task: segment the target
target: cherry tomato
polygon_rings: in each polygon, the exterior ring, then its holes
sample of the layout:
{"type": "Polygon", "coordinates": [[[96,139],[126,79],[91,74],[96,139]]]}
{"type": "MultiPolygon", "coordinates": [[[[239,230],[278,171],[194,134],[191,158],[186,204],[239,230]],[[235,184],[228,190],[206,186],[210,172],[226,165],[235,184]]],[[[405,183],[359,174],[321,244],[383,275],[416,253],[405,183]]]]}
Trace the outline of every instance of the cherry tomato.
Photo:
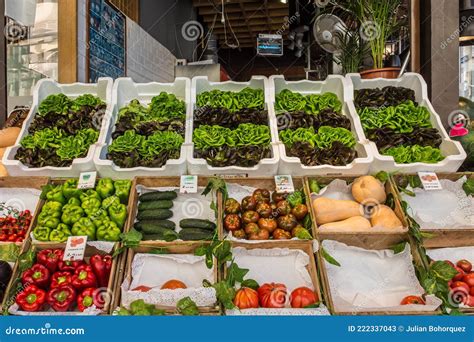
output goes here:
{"type": "Polygon", "coordinates": [[[418,296],[408,296],[406,297],[401,300],[400,305],[407,305],[414,304],[421,305],[425,305],[425,302],[422,297],[418,296]]]}
{"type": "Polygon", "coordinates": [[[456,265],[460,268],[466,273],[469,273],[472,269],[472,264],[468,260],[462,259],[463,260],[459,260],[456,265]]]}
{"type": "Polygon", "coordinates": [[[458,273],[451,279],[454,281],[458,281],[462,280],[463,276],[464,278],[465,273],[462,269],[456,266],[454,267],[458,273]]]}
{"type": "Polygon", "coordinates": [[[469,273],[465,275],[464,276],[462,280],[470,287],[474,287],[474,273],[469,273]]]}

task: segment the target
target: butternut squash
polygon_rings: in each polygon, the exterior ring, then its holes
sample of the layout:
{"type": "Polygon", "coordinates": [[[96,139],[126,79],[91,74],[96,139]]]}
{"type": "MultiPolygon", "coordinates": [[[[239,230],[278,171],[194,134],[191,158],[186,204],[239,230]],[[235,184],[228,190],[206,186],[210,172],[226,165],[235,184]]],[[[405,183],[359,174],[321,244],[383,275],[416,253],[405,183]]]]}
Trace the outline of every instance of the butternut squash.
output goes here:
{"type": "Polygon", "coordinates": [[[2,147],[1,149],[0,147],[0,160],[2,159],[4,154],[6,150],[6,147],[2,147]]]}
{"type": "Polygon", "coordinates": [[[371,229],[371,225],[370,221],[365,218],[361,216],[355,216],[341,221],[329,223],[320,226],[318,229],[322,230],[341,231],[352,231],[356,232],[359,231],[366,231],[371,229]]]}
{"type": "Polygon", "coordinates": [[[0,177],[5,177],[9,176],[7,171],[3,164],[1,162],[0,165],[0,177]]]}
{"type": "Polygon", "coordinates": [[[352,194],[355,200],[360,203],[364,204],[368,202],[375,204],[381,204],[385,203],[386,199],[386,195],[384,186],[379,180],[372,176],[363,176],[358,178],[353,182],[352,187],[352,194]]]}
{"type": "Polygon", "coordinates": [[[371,223],[373,227],[378,227],[390,229],[402,228],[404,226],[400,220],[396,215],[394,211],[389,207],[385,205],[379,205],[374,211],[371,217],[371,223]]]}
{"type": "Polygon", "coordinates": [[[362,216],[363,211],[359,203],[349,200],[338,200],[321,197],[314,200],[312,204],[316,215],[316,220],[318,225],[344,220],[356,216],[362,216]]]}
{"type": "Polygon", "coordinates": [[[17,127],[11,127],[0,130],[0,147],[8,147],[14,145],[18,136],[19,136],[21,129],[17,127]]]}

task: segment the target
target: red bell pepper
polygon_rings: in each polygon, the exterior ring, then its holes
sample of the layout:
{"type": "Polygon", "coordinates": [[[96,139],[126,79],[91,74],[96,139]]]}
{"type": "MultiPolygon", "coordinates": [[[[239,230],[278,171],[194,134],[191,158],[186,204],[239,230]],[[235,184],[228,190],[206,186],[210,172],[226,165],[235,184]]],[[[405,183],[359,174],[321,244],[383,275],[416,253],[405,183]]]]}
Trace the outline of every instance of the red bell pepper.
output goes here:
{"type": "Polygon", "coordinates": [[[50,306],[56,311],[64,312],[69,310],[72,306],[75,301],[76,297],[76,293],[74,288],[70,285],[62,285],[64,286],[57,287],[49,290],[47,294],[47,301],[50,306]]]}
{"type": "Polygon", "coordinates": [[[71,273],[67,272],[56,272],[52,275],[50,287],[51,289],[66,285],[70,285],[72,281],[72,277],[71,273]]]}
{"type": "Polygon", "coordinates": [[[44,266],[49,269],[51,273],[55,272],[57,270],[59,261],[61,261],[63,257],[64,253],[63,250],[59,249],[47,249],[41,251],[37,253],[37,258],[36,256],[37,263],[38,263],[44,266]]]}
{"type": "Polygon", "coordinates": [[[72,277],[72,285],[78,290],[80,290],[91,287],[97,287],[97,280],[91,266],[87,265],[82,265],[77,268],[73,276],[72,277]]]}
{"type": "Polygon", "coordinates": [[[99,287],[107,287],[110,275],[112,264],[112,257],[109,255],[101,255],[97,254],[92,256],[89,260],[90,265],[93,271],[96,276],[99,287]]]}
{"type": "Polygon", "coordinates": [[[27,285],[16,297],[16,302],[22,310],[32,312],[40,311],[43,307],[46,301],[46,292],[34,285],[27,285]]]}
{"type": "Polygon", "coordinates": [[[44,266],[40,264],[35,264],[29,269],[23,272],[22,277],[22,281],[23,285],[35,285],[40,288],[46,289],[49,285],[50,281],[50,271],[44,266]]]}
{"type": "Polygon", "coordinates": [[[94,305],[99,309],[103,309],[105,303],[99,289],[93,288],[86,288],[82,293],[78,295],[77,299],[77,303],[78,309],[82,312],[86,309],[94,305]]]}
{"type": "Polygon", "coordinates": [[[64,261],[63,262],[62,257],[58,264],[58,267],[59,271],[68,272],[74,273],[76,269],[80,266],[85,265],[85,263],[83,260],[73,261],[64,261]]]}

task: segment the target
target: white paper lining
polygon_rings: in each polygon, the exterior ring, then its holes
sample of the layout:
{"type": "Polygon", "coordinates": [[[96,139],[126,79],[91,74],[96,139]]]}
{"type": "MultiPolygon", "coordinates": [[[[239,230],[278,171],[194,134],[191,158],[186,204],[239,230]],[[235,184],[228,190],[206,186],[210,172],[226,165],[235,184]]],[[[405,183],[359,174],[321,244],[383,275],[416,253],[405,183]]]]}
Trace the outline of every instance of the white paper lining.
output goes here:
{"type": "Polygon", "coordinates": [[[346,245],[336,241],[326,240],[321,243],[325,249],[341,266],[332,265],[324,260],[334,307],[337,312],[349,312],[368,311],[372,312],[383,311],[409,312],[414,311],[435,311],[441,303],[440,299],[431,295],[426,297],[426,305],[400,305],[401,300],[405,297],[411,295],[421,295],[425,292],[416,277],[409,244],[403,252],[396,254],[390,250],[367,250],[346,245]]]}

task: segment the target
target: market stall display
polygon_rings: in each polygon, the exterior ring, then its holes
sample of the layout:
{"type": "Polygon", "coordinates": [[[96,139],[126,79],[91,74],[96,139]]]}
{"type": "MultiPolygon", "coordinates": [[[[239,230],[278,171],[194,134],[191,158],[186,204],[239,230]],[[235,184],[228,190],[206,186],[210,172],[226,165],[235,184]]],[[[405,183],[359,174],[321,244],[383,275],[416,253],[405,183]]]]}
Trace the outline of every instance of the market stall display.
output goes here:
{"type": "Polygon", "coordinates": [[[131,213],[133,229],[140,233],[142,244],[150,244],[177,241],[204,241],[212,239],[218,235],[217,222],[217,201],[213,193],[203,193],[210,180],[205,177],[199,177],[197,193],[180,193],[180,177],[137,177],[136,182],[136,188],[133,193],[132,199],[133,207],[131,213]],[[214,201],[215,211],[211,208],[214,201]]]}
{"type": "Polygon", "coordinates": [[[345,77],[352,83],[354,90],[353,101],[349,101],[349,108],[354,116],[360,118],[366,139],[370,140],[374,161],[371,165],[371,172],[386,171],[416,172],[421,171],[456,172],[466,158],[466,154],[459,143],[451,140],[447,134],[438,115],[434,110],[428,98],[427,85],[420,75],[412,73],[406,73],[400,78],[393,80],[386,79],[364,80],[357,74],[349,74],[345,77]]]}
{"type": "Polygon", "coordinates": [[[270,76],[270,82],[271,96],[270,109],[274,114],[277,123],[280,158],[279,172],[283,174],[302,175],[310,175],[315,173],[362,174],[367,173],[372,159],[367,144],[363,142],[364,139],[360,122],[351,116],[346,100],[346,94],[351,88],[342,76],[331,75],[324,81],[285,81],[284,76],[270,76]]]}
{"type": "Polygon", "coordinates": [[[131,178],[135,176],[147,176],[156,175],[169,176],[182,174],[186,173],[186,158],[184,144],[188,133],[187,121],[189,114],[190,80],[183,78],[176,78],[173,83],[135,83],[129,78],[120,78],[114,83],[112,100],[113,98],[114,109],[108,124],[105,141],[97,150],[94,158],[94,162],[99,173],[102,177],[125,178],[131,178]]]}
{"type": "Polygon", "coordinates": [[[266,86],[267,78],[254,76],[249,82],[229,82],[219,83],[209,82],[206,77],[194,77],[192,83],[192,102],[194,110],[192,124],[192,139],[188,154],[188,173],[201,175],[232,174],[263,175],[276,173],[278,166],[278,149],[274,143],[276,139],[273,130],[274,123],[272,116],[268,112],[266,86]]]}
{"type": "Polygon", "coordinates": [[[95,247],[90,246],[86,247],[84,260],[68,261],[63,260],[64,249],[60,248],[35,245],[29,249],[29,259],[21,264],[17,264],[14,270],[14,274],[7,290],[8,299],[3,302],[4,309],[8,309],[9,314],[22,316],[39,315],[96,315],[108,313],[110,304],[114,295],[114,287],[116,268],[116,262],[109,253],[95,247]]]}
{"type": "Polygon", "coordinates": [[[34,94],[33,105],[14,146],[7,148],[2,161],[9,174],[13,176],[43,176],[70,177],[77,176],[84,171],[89,171],[94,168],[93,157],[96,145],[105,138],[106,124],[112,108],[111,94],[112,88],[112,78],[100,78],[97,83],[89,84],[78,83],[69,85],[61,84],[49,79],[44,79],[38,82],[34,94]]]}
{"type": "Polygon", "coordinates": [[[96,241],[118,242],[127,222],[129,197],[132,187],[132,180],[112,180],[108,178],[100,178],[94,189],[78,190],[78,179],[73,178],[59,182],[53,182],[43,188],[42,196],[44,200],[41,204],[40,211],[33,223],[32,237],[35,243],[65,243],[69,236],[87,236],[89,241],[96,241]]]}
{"type": "MultiPolygon", "coordinates": [[[[393,251],[389,245],[385,245],[379,241],[366,241],[366,246],[373,245],[369,248],[358,247],[331,240],[324,240],[321,245],[320,254],[322,282],[324,287],[328,306],[333,314],[371,314],[388,315],[439,314],[438,309],[443,302],[434,295],[425,295],[425,291],[419,281],[416,274],[410,245],[406,243],[400,250],[393,251]]],[[[422,264],[418,259],[417,263],[422,264]]]]}
{"type": "Polygon", "coordinates": [[[244,179],[232,179],[226,180],[227,190],[227,197],[222,199],[222,235],[227,239],[238,241],[258,242],[267,241],[277,241],[311,240],[313,235],[313,227],[308,208],[309,201],[306,195],[302,178],[292,178],[296,191],[292,193],[276,193],[275,188],[275,180],[271,178],[246,178],[244,179]]]}

